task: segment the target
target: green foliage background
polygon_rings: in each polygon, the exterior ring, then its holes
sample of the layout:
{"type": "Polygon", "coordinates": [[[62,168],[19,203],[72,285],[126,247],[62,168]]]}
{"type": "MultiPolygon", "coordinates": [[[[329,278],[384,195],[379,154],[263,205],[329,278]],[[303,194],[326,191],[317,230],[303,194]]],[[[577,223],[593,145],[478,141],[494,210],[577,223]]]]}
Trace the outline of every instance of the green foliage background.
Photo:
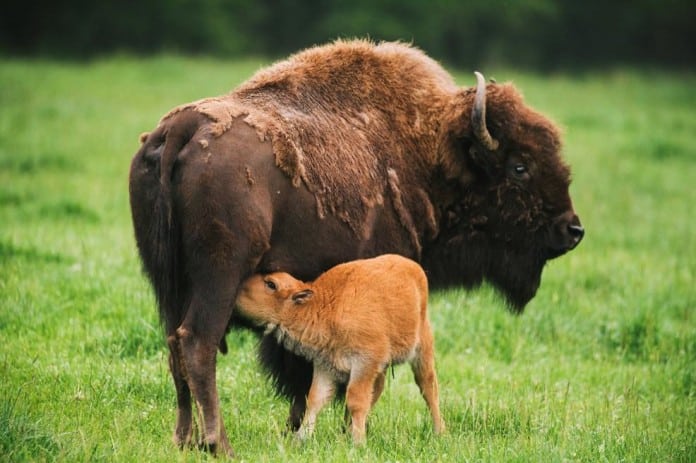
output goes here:
{"type": "Polygon", "coordinates": [[[482,66],[497,63],[540,69],[576,68],[635,63],[663,66],[693,67],[696,62],[696,44],[692,26],[696,18],[696,2],[685,0],[392,0],[103,0],[98,2],[82,0],[37,0],[32,2],[9,2],[0,16],[0,53],[12,55],[33,55],[83,58],[118,52],[145,54],[164,51],[224,56],[256,55],[278,57],[308,46],[341,37],[370,36],[376,40],[402,40],[412,42],[433,56],[456,66],[482,66]]]}
{"type": "MultiPolygon", "coordinates": [[[[288,404],[274,397],[255,360],[255,337],[244,330],[229,335],[230,354],[219,359],[218,377],[224,416],[235,448],[242,461],[696,461],[696,245],[693,210],[696,199],[696,76],[692,73],[615,70],[610,72],[542,75],[492,67],[485,74],[501,81],[513,80],[532,104],[565,127],[565,156],[573,168],[572,196],[588,233],[580,248],[548,265],[538,294],[521,317],[511,317],[491,290],[433,292],[429,307],[435,331],[443,413],[450,431],[440,439],[431,435],[428,414],[406,367],[397,368],[373,414],[366,448],[354,448],[340,429],[342,407],[329,408],[320,418],[315,439],[300,447],[282,433],[288,404]]],[[[45,60],[3,59],[0,65],[0,461],[208,461],[206,454],[177,451],[170,440],[174,422],[174,390],[167,369],[166,350],[151,293],[141,274],[132,236],[127,195],[127,171],[141,132],[150,130],[165,111],[183,102],[226,92],[265,63],[258,61],[161,56],[153,59],[111,58],[79,64],[45,60]]],[[[470,71],[456,74],[461,85],[474,84],[470,71]]]]}

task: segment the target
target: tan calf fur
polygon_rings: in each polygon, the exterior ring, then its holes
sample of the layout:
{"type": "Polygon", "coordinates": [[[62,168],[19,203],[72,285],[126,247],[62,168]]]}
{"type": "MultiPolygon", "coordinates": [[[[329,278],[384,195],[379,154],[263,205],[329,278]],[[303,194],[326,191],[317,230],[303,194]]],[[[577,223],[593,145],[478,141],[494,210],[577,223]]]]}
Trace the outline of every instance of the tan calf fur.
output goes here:
{"type": "Polygon", "coordinates": [[[427,315],[428,283],[422,268],[415,262],[397,255],[384,255],[376,258],[354,261],[336,266],[319,276],[314,282],[305,283],[286,273],[256,274],[242,284],[236,303],[240,315],[267,329],[284,347],[313,362],[314,371],[305,415],[297,436],[304,438],[312,433],[317,415],[323,406],[333,397],[337,383],[347,384],[346,405],[351,417],[351,433],[356,444],[365,442],[365,418],[383,390],[385,369],[391,364],[409,362],[420,390],[430,410],[436,434],[444,430],[438,403],[438,387],[434,365],[433,337],[427,315]]]}

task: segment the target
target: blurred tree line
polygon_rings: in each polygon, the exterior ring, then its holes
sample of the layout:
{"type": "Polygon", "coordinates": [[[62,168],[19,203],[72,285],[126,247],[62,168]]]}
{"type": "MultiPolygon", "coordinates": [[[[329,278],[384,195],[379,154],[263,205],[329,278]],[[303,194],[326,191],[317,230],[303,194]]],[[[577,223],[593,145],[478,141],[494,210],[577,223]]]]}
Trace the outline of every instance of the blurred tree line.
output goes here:
{"type": "Polygon", "coordinates": [[[0,54],[7,55],[87,58],[106,53],[121,52],[149,54],[163,51],[221,56],[258,55],[276,57],[339,37],[370,37],[375,40],[401,40],[413,43],[435,57],[455,66],[470,66],[499,63],[543,69],[629,64],[692,67],[696,64],[696,35],[692,31],[696,21],[696,2],[691,0],[273,0],[37,0],[30,2],[9,1],[0,12],[0,54]]]}

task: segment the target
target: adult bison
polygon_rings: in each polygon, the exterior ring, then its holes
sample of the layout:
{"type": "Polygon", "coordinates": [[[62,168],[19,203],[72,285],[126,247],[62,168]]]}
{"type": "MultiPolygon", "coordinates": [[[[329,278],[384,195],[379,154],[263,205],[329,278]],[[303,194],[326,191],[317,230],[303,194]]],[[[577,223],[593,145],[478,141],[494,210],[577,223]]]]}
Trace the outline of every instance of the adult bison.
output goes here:
{"type": "MultiPolygon", "coordinates": [[[[179,446],[192,443],[192,395],[198,405],[202,446],[214,452],[232,453],[219,408],[215,373],[217,349],[226,352],[225,335],[231,323],[238,286],[251,273],[287,272],[308,281],[338,263],[393,252],[419,261],[427,271],[433,287],[455,285],[474,287],[486,279],[502,292],[513,310],[521,311],[536,292],[545,262],[577,246],[584,232],[569,197],[569,171],[559,156],[559,132],[549,120],[527,107],[513,85],[486,84],[478,72],[476,88],[459,88],[440,66],[417,49],[398,43],[375,44],[365,41],[342,41],[310,49],[261,71],[231,93],[180,106],[164,116],[154,131],[142,137],[142,146],[133,159],[130,174],[130,199],[136,240],[145,271],[154,288],[170,351],[170,366],[177,393],[178,412],[174,440],[179,446]]],[[[262,357],[281,391],[293,400],[290,423],[299,426],[311,377],[311,366],[266,339],[262,343],[262,357]]]]}

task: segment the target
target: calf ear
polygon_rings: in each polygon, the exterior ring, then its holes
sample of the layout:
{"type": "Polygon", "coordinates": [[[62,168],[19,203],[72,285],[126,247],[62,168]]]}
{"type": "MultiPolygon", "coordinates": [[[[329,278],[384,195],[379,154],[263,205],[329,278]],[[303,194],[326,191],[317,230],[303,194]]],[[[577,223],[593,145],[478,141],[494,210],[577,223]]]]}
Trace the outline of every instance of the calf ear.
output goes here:
{"type": "Polygon", "coordinates": [[[313,297],[313,291],[308,289],[304,289],[306,290],[299,291],[293,294],[292,296],[292,300],[296,305],[300,305],[304,304],[308,301],[313,297]]]}

